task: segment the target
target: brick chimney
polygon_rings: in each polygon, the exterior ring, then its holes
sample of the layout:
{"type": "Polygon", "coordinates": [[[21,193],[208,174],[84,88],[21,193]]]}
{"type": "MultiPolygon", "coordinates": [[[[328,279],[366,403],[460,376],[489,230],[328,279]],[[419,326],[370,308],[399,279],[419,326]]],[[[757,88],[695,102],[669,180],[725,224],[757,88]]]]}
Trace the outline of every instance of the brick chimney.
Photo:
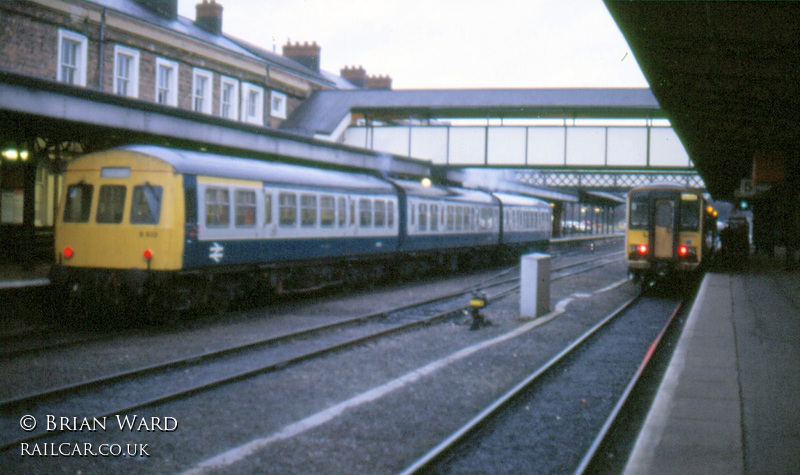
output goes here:
{"type": "Polygon", "coordinates": [[[359,88],[364,88],[366,84],[367,77],[365,69],[361,66],[355,67],[347,67],[340,70],[341,77],[345,79],[355,86],[359,88]]]}
{"type": "Polygon", "coordinates": [[[318,73],[320,72],[320,65],[321,49],[315,41],[311,44],[305,42],[301,44],[298,42],[294,44],[287,42],[287,44],[283,46],[283,56],[293,60],[318,73]]]}
{"type": "Polygon", "coordinates": [[[161,17],[170,20],[177,20],[178,14],[178,0],[136,0],[141,6],[161,17]]]}
{"type": "Polygon", "coordinates": [[[392,81],[390,76],[379,75],[381,76],[368,76],[366,79],[366,89],[370,89],[391,90],[392,81]]]}
{"type": "Polygon", "coordinates": [[[202,3],[196,4],[196,16],[195,25],[204,30],[215,35],[220,35],[222,32],[222,15],[223,7],[215,2],[215,0],[202,0],[202,3]]]}

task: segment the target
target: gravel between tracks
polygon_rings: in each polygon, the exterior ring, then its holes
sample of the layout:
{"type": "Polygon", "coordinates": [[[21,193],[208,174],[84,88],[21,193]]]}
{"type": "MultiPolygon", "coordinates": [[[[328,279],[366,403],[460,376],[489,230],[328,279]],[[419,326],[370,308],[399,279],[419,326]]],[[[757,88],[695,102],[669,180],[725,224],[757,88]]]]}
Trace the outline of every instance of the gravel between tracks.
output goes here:
{"type": "MultiPolygon", "coordinates": [[[[227,473],[396,473],[430,448],[574,338],[638,291],[634,285],[627,283],[606,292],[574,299],[562,316],[527,333],[478,351],[371,401],[347,409],[323,423],[314,425],[332,414],[332,407],[357,397],[465,348],[508,333],[526,323],[518,319],[519,295],[492,302],[483,312],[494,325],[477,331],[469,331],[469,317],[390,337],[272,374],[266,374],[182,400],[138,411],[138,416],[170,416],[179,421],[178,430],[170,433],[115,431],[69,433],[53,437],[46,442],[148,443],[149,458],[22,457],[17,449],[0,455],[0,464],[7,473],[127,471],[142,473],[160,473],[184,470],[225,451],[287,431],[294,436],[268,443],[255,453],[221,469],[227,473]],[[305,420],[308,429],[296,424],[305,420]]],[[[402,287],[316,303],[307,302],[277,306],[288,312],[279,318],[259,319],[247,312],[233,318],[241,319],[234,332],[220,332],[227,325],[205,325],[181,330],[180,345],[166,334],[130,341],[130,353],[138,360],[157,358],[192,347],[202,348],[226,340],[234,340],[308,320],[322,321],[340,311],[348,314],[365,313],[372,307],[404,302],[436,289],[432,280],[402,287]]],[[[624,262],[618,261],[608,267],[555,282],[551,289],[551,306],[575,293],[591,293],[626,278],[624,262]]],[[[446,285],[458,288],[466,283],[450,279],[446,285]]],[[[99,364],[95,353],[89,353],[92,364],[99,364]]]]}

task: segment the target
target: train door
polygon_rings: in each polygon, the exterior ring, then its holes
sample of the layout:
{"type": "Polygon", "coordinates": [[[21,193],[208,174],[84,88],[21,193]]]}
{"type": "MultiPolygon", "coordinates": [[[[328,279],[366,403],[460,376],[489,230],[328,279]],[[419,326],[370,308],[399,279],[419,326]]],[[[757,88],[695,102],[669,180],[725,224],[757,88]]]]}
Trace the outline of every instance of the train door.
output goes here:
{"type": "Polygon", "coordinates": [[[675,204],[673,199],[667,199],[657,198],[655,202],[655,218],[653,252],[654,258],[671,259],[673,256],[674,243],[675,235],[675,204]]]}

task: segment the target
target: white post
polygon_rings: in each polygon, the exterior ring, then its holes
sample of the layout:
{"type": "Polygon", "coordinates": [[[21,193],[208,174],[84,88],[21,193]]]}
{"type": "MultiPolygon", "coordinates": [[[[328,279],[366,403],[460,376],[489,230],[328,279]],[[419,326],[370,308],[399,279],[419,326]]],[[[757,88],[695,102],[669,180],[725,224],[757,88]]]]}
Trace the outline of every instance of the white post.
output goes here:
{"type": "Polygon", "coordinates": [[[550,309],[550,256],[546,254],[536,253],[522,256],[521,261],[520,315],[520,318],[525,318],[532,319],[548,313],[550,309]]]}

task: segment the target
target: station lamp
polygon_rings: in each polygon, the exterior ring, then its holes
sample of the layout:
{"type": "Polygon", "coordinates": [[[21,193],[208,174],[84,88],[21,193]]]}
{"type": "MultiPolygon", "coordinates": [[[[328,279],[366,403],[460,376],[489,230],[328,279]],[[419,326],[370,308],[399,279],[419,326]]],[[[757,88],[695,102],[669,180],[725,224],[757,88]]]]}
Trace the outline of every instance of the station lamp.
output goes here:
{"type": "Polygon", "coordinates": [[[23,161],[27,160],[29,155],[28,150],[24,149],[18,149],[16,142],[6,142],[3,147],[0,155],[7,160],[11,161],[15,161],[19,159],[23,161]]]}

